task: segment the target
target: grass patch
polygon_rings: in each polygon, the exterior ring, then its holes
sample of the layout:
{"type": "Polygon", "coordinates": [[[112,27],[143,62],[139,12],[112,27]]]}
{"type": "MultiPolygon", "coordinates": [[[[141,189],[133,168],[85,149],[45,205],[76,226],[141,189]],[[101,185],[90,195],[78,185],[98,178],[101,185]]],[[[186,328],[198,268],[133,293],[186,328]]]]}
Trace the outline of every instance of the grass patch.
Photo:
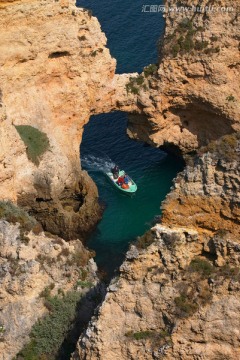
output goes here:
{"type": "Polygon", "coordinates": [[[214,271],[214,268],[212,264],[205,260],[200,258],[196,258],[192,260],[189,266],[189,270],[193,272],[196,272],[205,278],[210,276],[214,271]]]}
{"type": "Polygon", "coordinates": [[[151,64],[145,67],[144,68],[144,76],[147,77],[148,77],[155,74],[157,72],[158,68],[156,64],[151,64]]]}
{"type": "Polygon", "coordinates": [[[79,286],[82,288],[90,288],[94,286],[95,285],[91,282],[87,281],[78,280],[76,284],[77,288],[79,286]]]}
{"type": "Polygon", "coordinates": [[[181,294],[180,296],[175,298],[174,300],[176,307],[178,317],[185,318],[189,316],[190,316],[196,312],[198,308],[198,306],[195,302],[194,304],[190,299],[189,300],[186,294],[181,294]]]}
{"type": "Polygon", "coordinates": [[[38,166],[39,165],[41,156],[49,149],[49,142],[48,138],[46,134],[31,126],[27,125],[19,125],[15,127],[27,148],[26,150],[29,160],[33,162],[34,164],[38,166]]]}
{"type": "Polygon", "coordinates": [[[71,328],[71,325],[75,317],[78,304],[82,295],[77,292],[70,292],[63,296],[56,296],[52,297],[48,296],[46,300],[46,307],[50,310],[49,314],[37,322],[33,327],[30,335],[31,341],[19,353],[16,358],[18,360],[22,359],[27,360],[54,360],[59,349],[64,339],[71,328]]]}
{"type": "Polygon", "coordinates": [[[13,202],[7,201],[0,201],[0,219],[3,219],[9,222],[14,224],[19,223],[20,225],[20,229],[23,231],[30,231],[37,225],[37,221],[32,217],[25,211],[12,203],[13,202]]]}
{"type": "Polygon", "coordinates": [[[232,94],[228,96],[227,95],[226,100],[229,102],[236,102],[236,99],[235,98],[232,94]]]}

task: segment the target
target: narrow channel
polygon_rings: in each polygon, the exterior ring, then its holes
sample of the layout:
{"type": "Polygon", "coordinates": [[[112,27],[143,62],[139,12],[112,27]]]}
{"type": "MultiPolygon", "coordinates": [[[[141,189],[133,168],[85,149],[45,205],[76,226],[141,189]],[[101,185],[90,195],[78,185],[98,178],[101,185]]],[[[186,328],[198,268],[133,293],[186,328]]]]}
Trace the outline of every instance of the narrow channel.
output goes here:
{"type": "MultiPolygon", "coordinates": [[[[119,112],[93,116],[85,127],[80,151],[82,167],[89,172],[98,187],[100,198],[105,207],[103,218],[89,240],[88,246],[96,251],[96,261],[99,268],[111,276],[116,268],[121,264],[129,244],[151,227],[155,217],[160,215],[160,204],[170,189],[173,179],[182,168],[182,162],[160,150],[149,147],[142,143],[130,140],[126,135],[127,121],[127,114],[119,112]],[[121,193],[111,185],[104,173],[108,169],[115,163],[127,172],[138,185],[138,192],[133,196],[127,196],[121,193]]],[[[161,13],[142,13],[143,1],[133,2],[126,0],[120,2],[103,0],[101,2],[94,0],[78,1],[78,5],[90,9],[100,22],[103,30],[106,34],[111,53],[117,60],[117,73],[142,71],[144,66],[157,62],[157,43],[164,30],[164,20],[161,13]]],[[[159,0],[159,5],[163,3],[159,0]]]]}
{"type": "Polygon", "coordinates": [[[160,215],[160,204],[169,191],[172,184],[172,180],[182,168],[183,164],[179,159],[162,151],[131,140],[126,136],[127,114],[118,112],[108,114],[93,116],[90,121],[85,127],[81,148],[81,155],[82,167],[86,169],[97,185],[99,191],[100,199],[105,207],[103,218],[89,240],[88,246],[96,251],[96,260],[100,269],[111,275],[116,268],[121,264],[129,244],[151,227],[155,217],[160,215]],[[110,183],[104,172],[111,168],[116,163],[129,174],[137,184],[138,188],[137,192],[132,196],[123,194],[110,183]]]}

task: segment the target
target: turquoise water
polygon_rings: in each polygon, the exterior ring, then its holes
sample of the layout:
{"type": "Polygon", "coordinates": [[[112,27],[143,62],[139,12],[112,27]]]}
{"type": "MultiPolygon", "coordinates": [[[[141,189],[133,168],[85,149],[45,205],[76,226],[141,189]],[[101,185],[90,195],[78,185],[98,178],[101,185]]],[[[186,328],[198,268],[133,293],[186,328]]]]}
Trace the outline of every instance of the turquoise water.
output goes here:
{"type": "Polygon", "coordinates": [[[129,140],[126,134],[127,118],[126,114],[117,112],[109,114],[93,116],[90,121],[85,127],[81,149],[81,153],[82,167],[88,171],[90,175],[94,180],[98,187],[100,198],[106,208],[102,220],[88,242],[88,246],[96,251],[97,255],[96,260],[100,268],[111,273],[122,261],[130,242],[134,241],[136,237],[143,234],[152,224],[155,216],[160,215],[160,204],[170,189],[172,182],[178,171],[182,169],[182,165],[181,161],[172,156],[166,154],[163,151],[146,146],[142,143],[129,140]],[[122,193],[112,185],[104,173],[109,170],[116,163],[129,174],[137,184],[138,188],[136,194],[130,196],[122,193]]]}
{"type": "MultiPolygon", "coordinates": [[[[182,168],[182,162],[158,149],[149,148],[142,143],[129,140],[126,134],[127,120],[127,115],[119,112],[92,117],[89,123],[85,126],[81,149],[81,155],[82,167],[87,170],[98,186],[100,198],[105,207],[103,218],[89,240],[88,246],[97,252],[96,260],[100,268],[111,274],[116,267],[121,264],[130,242],[134,241],[136,237],[141,235],[151,226],[155,216],[160,215],[160,205],[171,187],[172,180],[182,168]],[[138,185],[138,192],[133,197],[120,193],[109,181],[103,173],[112,167],[115,162],[130,175],[138,185]]],[[[141,71],[145,65],[157,62],[157,42],[164,30],[164,21],[160,13],[142,13],[142,6],[147,2],[138,0],[134,1],[126,0],[119,1],[115,0],[79,0],[77,4],[92,10],[94,15],[97,16],[108,39],[108,46],[112,54],[117,60],[117,73],[141,71]]],[[[162,1],[157,1],[153,4],[162,4],[162,1]]]]}

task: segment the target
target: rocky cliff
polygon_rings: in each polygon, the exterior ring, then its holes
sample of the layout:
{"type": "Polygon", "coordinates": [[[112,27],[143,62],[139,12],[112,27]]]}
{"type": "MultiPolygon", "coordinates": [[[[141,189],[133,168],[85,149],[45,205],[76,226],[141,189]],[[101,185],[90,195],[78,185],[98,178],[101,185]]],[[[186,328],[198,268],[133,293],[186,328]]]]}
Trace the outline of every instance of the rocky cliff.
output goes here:
{"type": "Polygon", "coordinates": [[[69,239],[79,237],[84,238],[91,230],[99,218],[100,210],[97,201],[97,189],[87,174],[80,169],[79,151],[84,125],[88,122],[90,115],[110,111],[121,107],[124,111],[134,104],[134,99],[127,97],[125,85],[130,75],[114,76],[116,61],[112,59],[106,45],[106,39],[96,18],[92,17],[90,11],[76,7],[74,1],[67,0],[55,1],[31,1],[0,1],[0,24],[1,35],[0,44],[0,121],[1,125],[0,130],[0,198],[11,200],[33,212],[42,223],[45,229],[69,239]],[[33,138],[31,127],[46,135],[49,143],[35,155],[35,162],[31,156],[31,148],[36,149],[36,141],[42,142],[38,134],[33,138]]]}
{"type": "MultiPolygon", "coordinates": [[[[103,304],[78,343],[74,359],[179,359],[239,359],[239,181],[239,136],[221,137],[239,130],[239,22],[237,1],[218,1],[218,5],[232,7],[233,11],[224,12],[166,12],[166,29],[159,66],[146,67],[143,74],[115,75],[115,60],[111,58],[98,22],[89,11],[75,7],[72,0],[37,0],[16,1],[0,1],[1,29],[0,50],[0,199],[9,199],[22,206],[36,216],[45,229],[69,239],[84,238],[99,218],[100,209],[97,200],[97,189],[86,173],[80,170],[79,147],[84,127],[90,115],[119,109],[130,112],[128,131],[130,137],[147,142],[154,146],[163,146],[186,153],[201,149],[175,181],[174,187],[164,203],[161,222],[132,246],[120,271],[120,278],[113,281],[103,304]]],[[[0,225],[1,243],[1,301],[0,348],[5,360],[12,357],[27,339],[31,326],[47,310],[39,294],[54,281],[56,289],[68,290],[78,283],[78,266],[74,261],[79,242],[67,243],[60,239],[52,239],[42,233],[37,234],[19,232],[18,226],[2,221],[0,225]]],[[[210,5],[211,1],[202,0],[201,6],[210,5]]],[[[174,1],[168,1],[168,6],[175,6],[174,1]]],[[[181,5],[190,5],[189,1],[182,1],[181,5]]]]}
{"type": "Polygon", "coordinates": [[[149,143],[154,146],[164,146],[184,153],[195,150],[200,146],[206,145],[211,140],[215,140],[224,135],[240,130],[240,104],[239,100],[240,64],[239,42],[240,38],[239,27],[239,4],[237,0],[227,1],[223,0],[215,2],[204,0],[200,1],[182,1],[178,4],[174,1],[167,1],[165,17],[166,21],[166,28],[164,37],[160,42],[160,66],[147,77],[145,84],[150,90],[146,92],[143,86],[136,85],[139,91],[138,100],[140,116],[135,114],[129,117],[128,134],[135,139],[140,139],[149,143]]]}
{"type": "Polygon", "coordinates": [[[239,204],[240,199],[239,186],[239,140],[235,151],[235,159],[226,161],[212,153],[208,152],[196,160],[195,166],[188,166],[175,180],[174,187],[164,202],[161,222],[154,227],[131,247],[120,269],[120,277],[113,280],[109,287],[107,295],[97,316],[93,318],[86,332],[80,339],[73,359],[150,359],[236,359],[240,357],[239,310],[240,306],[239,283],[240,278],[239,259],[239,225],[240,221],[239,204]]]}
{"type": "MultiPolygon", "coordinates": [[[[0,359],[11,359],[29,339],[31,328],[38,318],[47,313],[46,300],[42,294],[46,294],[45,288],[55,286],[51,291],[51,298],[59,293],[64,303],[64,293],[94,285],[96,268],[87,261],[92,254],[82,246],[80,240],[84,240],[100,218],[101,210],[99,205],[97,188],[86,172],[81,170],[79,149],[84,127],[92,114],[107,112],[121,108],[126,110],[134,105],[134,97],[129,97],[125,87],[130,75],[115,76],[116,61],[111,57],[106,45],[106,39],[97,20],[88,10],[76,7],[73,0],[40,0],[4,1],[0,0],[0,29],[1,33],[0,46],[0,218],[6,218],[4,207],[10,207],[9,222],[21,222],[22,218],[14,215],[14,206],[3,200],[9,200],[25,209],[39,221],[45,230],[58,236],[55,239],[49,238],[50,234],[41,233],[37,235],[19,229],[17,224],[12,225],[3,221],[0,225],[0,279],[1,283],[0,316],[0,359]],[[68,244],[60,236],[70,241],[68,244]]],[[[91,295],[86,301],[80,323],[84,323],[96,299],[91,300],[91,295]]],[[[29,356],[37,356],[34,349],[24,351],[32,351],[29,356]]],[[[66,335],[65,323],[63,329],[57,331],[66,335]]],[[[84,295],[88,289],[79,291],[84,295]]],[[[100,295],[93,292],[93,298],[100,295]]],[[[55,347],[62,345],[56,343],[55,347]]]]}
{"type": "MultiPolygon", "coordinates": [[[[96,266],[91,258],[92,254],[87,250],[83,246],[78,240],[67,242],[56,236],[52,238],[39,231],[38,235],[33,232],[23,232],[19,224],[11,224],[5,220],[0,220],[0,281],[1,285],[0,298],[0,360],[11,360],[22,348],[25,343],[29,341],[29,334],[33,326],[41,316],[46,315],[49,309],[47,302],[57,295],[59,299],[65,294],[69,294],[78,302],[83,301],[89,288],[97,284],[96,270],[96,266]],[[87,284],[87,288],[83,289],[83,284],[87,284]]],[[[88,310],[90,312],[94,302],[89,296],[88,299],[88,310]]],[[[55,333],[55,342],[60,341],[55,333]]],[[[58,326],[57,322],[57,317],[54,324],[58,326]]],[[[85,317],[87,311],[85,307],[85,317]]],[[[67,303],[67,297],[64,301],[67,303]]]]}
{"type": "MultiPolygon", "coordinates": [[[[240,357],[239,315],[240,300],[239,291],[239,226],[240,222],[239,136],[240,115],[239,100],[239,21],[237,1],[218,1],[215,5],[225,7],[229,6],[233,9],[228,12],[176,12],[166,12],[166,30],[160,57],[160,65],[145,68],[144,73],[131,79],[127,85],[128,91],[138,97],[138,110],[129,116],[128,133],[131,138],[145,141],[154,146],[165,146],[172,150],[184,153],[198,152],[195,156],[186,157],[187,167],[176,179],[170,193],[162,205],[162,220],[131,247],[121,268],[119,278],[114,279],[110,285],[105,300],[86,331],[80,338],[73,359],[174,359],[235,359],[240,357]]],[[[197,5],[197,2],[182,1],[180,5],[187,6],[197,5]]],[[[202,7],[213,5],[211,1],[201,1],[202,7]]],[[[175,1],[167,1],[168,6],[176,6],[175,1]]]]}

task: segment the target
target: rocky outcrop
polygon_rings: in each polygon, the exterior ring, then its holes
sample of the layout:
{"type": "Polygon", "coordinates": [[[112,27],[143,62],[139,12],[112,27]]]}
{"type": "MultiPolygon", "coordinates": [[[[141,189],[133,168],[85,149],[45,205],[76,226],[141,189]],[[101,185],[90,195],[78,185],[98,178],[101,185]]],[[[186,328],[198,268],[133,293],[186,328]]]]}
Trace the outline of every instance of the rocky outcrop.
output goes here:
{"type": "Polygon", "coordinates": [[[14,201],[37,214],[47,230],[67,238],[80,237],[84,239],[85,235],[91,231],[99,218],[101,212],[97,200],[98,195],[96,187],[86,173],[80,170],[79,149],[84,126],[88,122],[90,115],[120,109],[126,110],[134,105],[134,97],[128,98],[125,85],[130,75],[114,75],[116,63],[106,47],[106,39],[96,18],[91,16],[90,11],[75,6],[75,2],[69,0],[53,1],[36,1],[0,1],[1,20],[0,25],[1,35],[0,46],[0,91],[1,96],[0,121],[0,198],[14,201]],[[29,160],[26,154],[29,148],[22,140],[15,127],[19,125],[26,125],[36,128],[47,135],[49,142],[49,147],[41,156],[38,166],[29,160]]]}
{"type": "MultiPolygon", "coordinates": [[[[235,155],[235,159],[224,158],[224,154],[220,157],[213,153],[207,152],[202,156],[196,158],[191,165],[187,165],[183,172],[175,179],[174,185],[172,190],[162,205],[162,222],[170,227],[173,226],[186,226],[197,230],[201,236],[206,238],[217,231],[231,233],[239,242],[239,236],[240,214],[239,208],[240,196],[239,149],[236,149],[235,155]]],[[[230,136],[226,136],[225,139],[230,139],[235,137],[230,136]]],[[[228,150],[224,147],[225,157],[228,150]]],[[[221,139],[220,146],[225,142],[221,139]]],[[[237,142],[239,147],[239,139],[237,142]]]]}
{"type": "Polygon", "coordinates": [[[80,339],[73,359],[100,359],[109,360],[115,357],[122,359],[191,359],[195,358],[206,359],[228,358],[233,360],[239,357],[240,338],[238,328],[239,318],[237,314],[240,305],[239,286],[239,250],[239,225],[240,221],[239,206],[240,199],[239,186],[239,139],[235,150],[229,149],[231,157],[227,159],[229,155],[224,147],[225,155],[220,157],[220,150],[229,140],[232,147],[234,137],[227,136],[213,146],[212,150],[195,159],[195,163],[189,164],[175,180],[173,188],[163,204],[161,221],[131,247],[120,270],[120,278],[113,280],[109,287],[107,295],[97,315],[92,321],[86,332],[80,339]]]}
{"type": "MultiPolygon", "coordinates": [[[[232,11],[224,13],[193,13],[187,17],[185,12],[170,12],[166,14],[166,29],[160,67],[148,67],[142,75],[130,80],[128,90],[138,96],[138,112],[129,116],[128,133],[131,138],[145,141],[155,146],[164,146],[186,153],[196,150],[214,140],[208,147],[202,148],[194,159],[188,159],[186,169],[174,180],[174,185],[163,204],[161,221],[131,247],[120,270],[120,277],[113,280],[109,287],[105,300],[86,331],[80,338],[73,359],[170,359],[235,359],[239,357],[240,338],[238,329],[239,317],[236,313],[240,307],[239,286],[239,225],[240,221],[239,206],[239,135],[226,135],[239,131],[240,117],[238,80],[239,76],[239,40],[237,2],[218,1],[218,6],[232,6],[232,11]]],[[[183,5],[195,5],[198,3],[185,1],[183,5]]],[[[202,1],[201,6],[209,6],[209,1],[202,1]]],[[[174,1],[168,1],[168,6],[175,6],[174,1]]]]}
{"type": "MultiPolygon", "coordinates": [[[[51,292],[52,296],[58,294],[70,291],[78,291],[80,296],[84,296],[88,290],[80,288],[82,283],[90,283],[89,287],[96,285],[97,281],[96,270],[96,266],[94,262],[91,258],[92,254],[84,248],[80,241],[74,241],[66,242],[57,236],[49,238],[43,232],[36,235],[32,232],[23,234],[19,228],[19,224],[14,225],[10,224],[6,221],[0,220],[0,281],[1,285],[0,298],[0,356],[1,360],[11,360],[29,339],[29,334],[34,323],[42,316],[47,313],[47,309],[45,305],[47,291],[51,292]]],[[[89,300],[89,309],[91,306],[91,300],[89,300]]]]}
{"type": "Polygon", "coordinates": [[[158,70],[145,81],[150,91],[145,91],[143,87],[139,88],[138,102],[141,116],[135,114],[129,117],[128,133],[131,138],[143,140],[154,146],[164,146],[176,151],[178,148],[182,153],[190,152],[206,144],[211,140],[215,140],[224,135],[240,130],[240,104],[239,83],[240,65],[239,42],[239,3],[235,0],[229,1],[221,0],[216,4],[207,0],[202,0],[200,6],[198,1],[183,1],[177,5],[175,1],[167,1],[165,17],[166,21],[166,28],[164,38],[161,44],[160,64],[158,70]],[[214,10],[204,11],[208,7],[214,6],[214,10]],[[198,4],[199,11],[195,11],[198,4]],[[177,6],[181,9],[176,11],[177,6]]]}
{"type": "MultiPolygon", "coordinates": [[[[238,325],[239,321],[238,310],[240,306],[239,291],[239,244],[229,241],[224,242],[231,251],[231,255],[225,257],[233,267],[216,268],[202,256],[204,248],[197,231],[186,228],[169,228],[162,225],[156,225],[148,236],[152,244],[145,249],[132,247],[127,254],[126,259],[120,269],[120,278],[110,285],[109,291],[97,317],[93,319],[85,334],[80,339],[73,359],[100,359],[109,360],[115,357],[122,359],[191,359],[195,358],[204,359],[228,358],[233,360],[239,357],[239,336],[238,325]]],[[[215,255],[217,260],[217,247],[223,245],[224,241],[219,239],[215,239],[215,255]]],[[[149,242],[145,235],[144,241],[149,242]]],[[[144,243],[141,238],[141,247],[144,243]]]]}

